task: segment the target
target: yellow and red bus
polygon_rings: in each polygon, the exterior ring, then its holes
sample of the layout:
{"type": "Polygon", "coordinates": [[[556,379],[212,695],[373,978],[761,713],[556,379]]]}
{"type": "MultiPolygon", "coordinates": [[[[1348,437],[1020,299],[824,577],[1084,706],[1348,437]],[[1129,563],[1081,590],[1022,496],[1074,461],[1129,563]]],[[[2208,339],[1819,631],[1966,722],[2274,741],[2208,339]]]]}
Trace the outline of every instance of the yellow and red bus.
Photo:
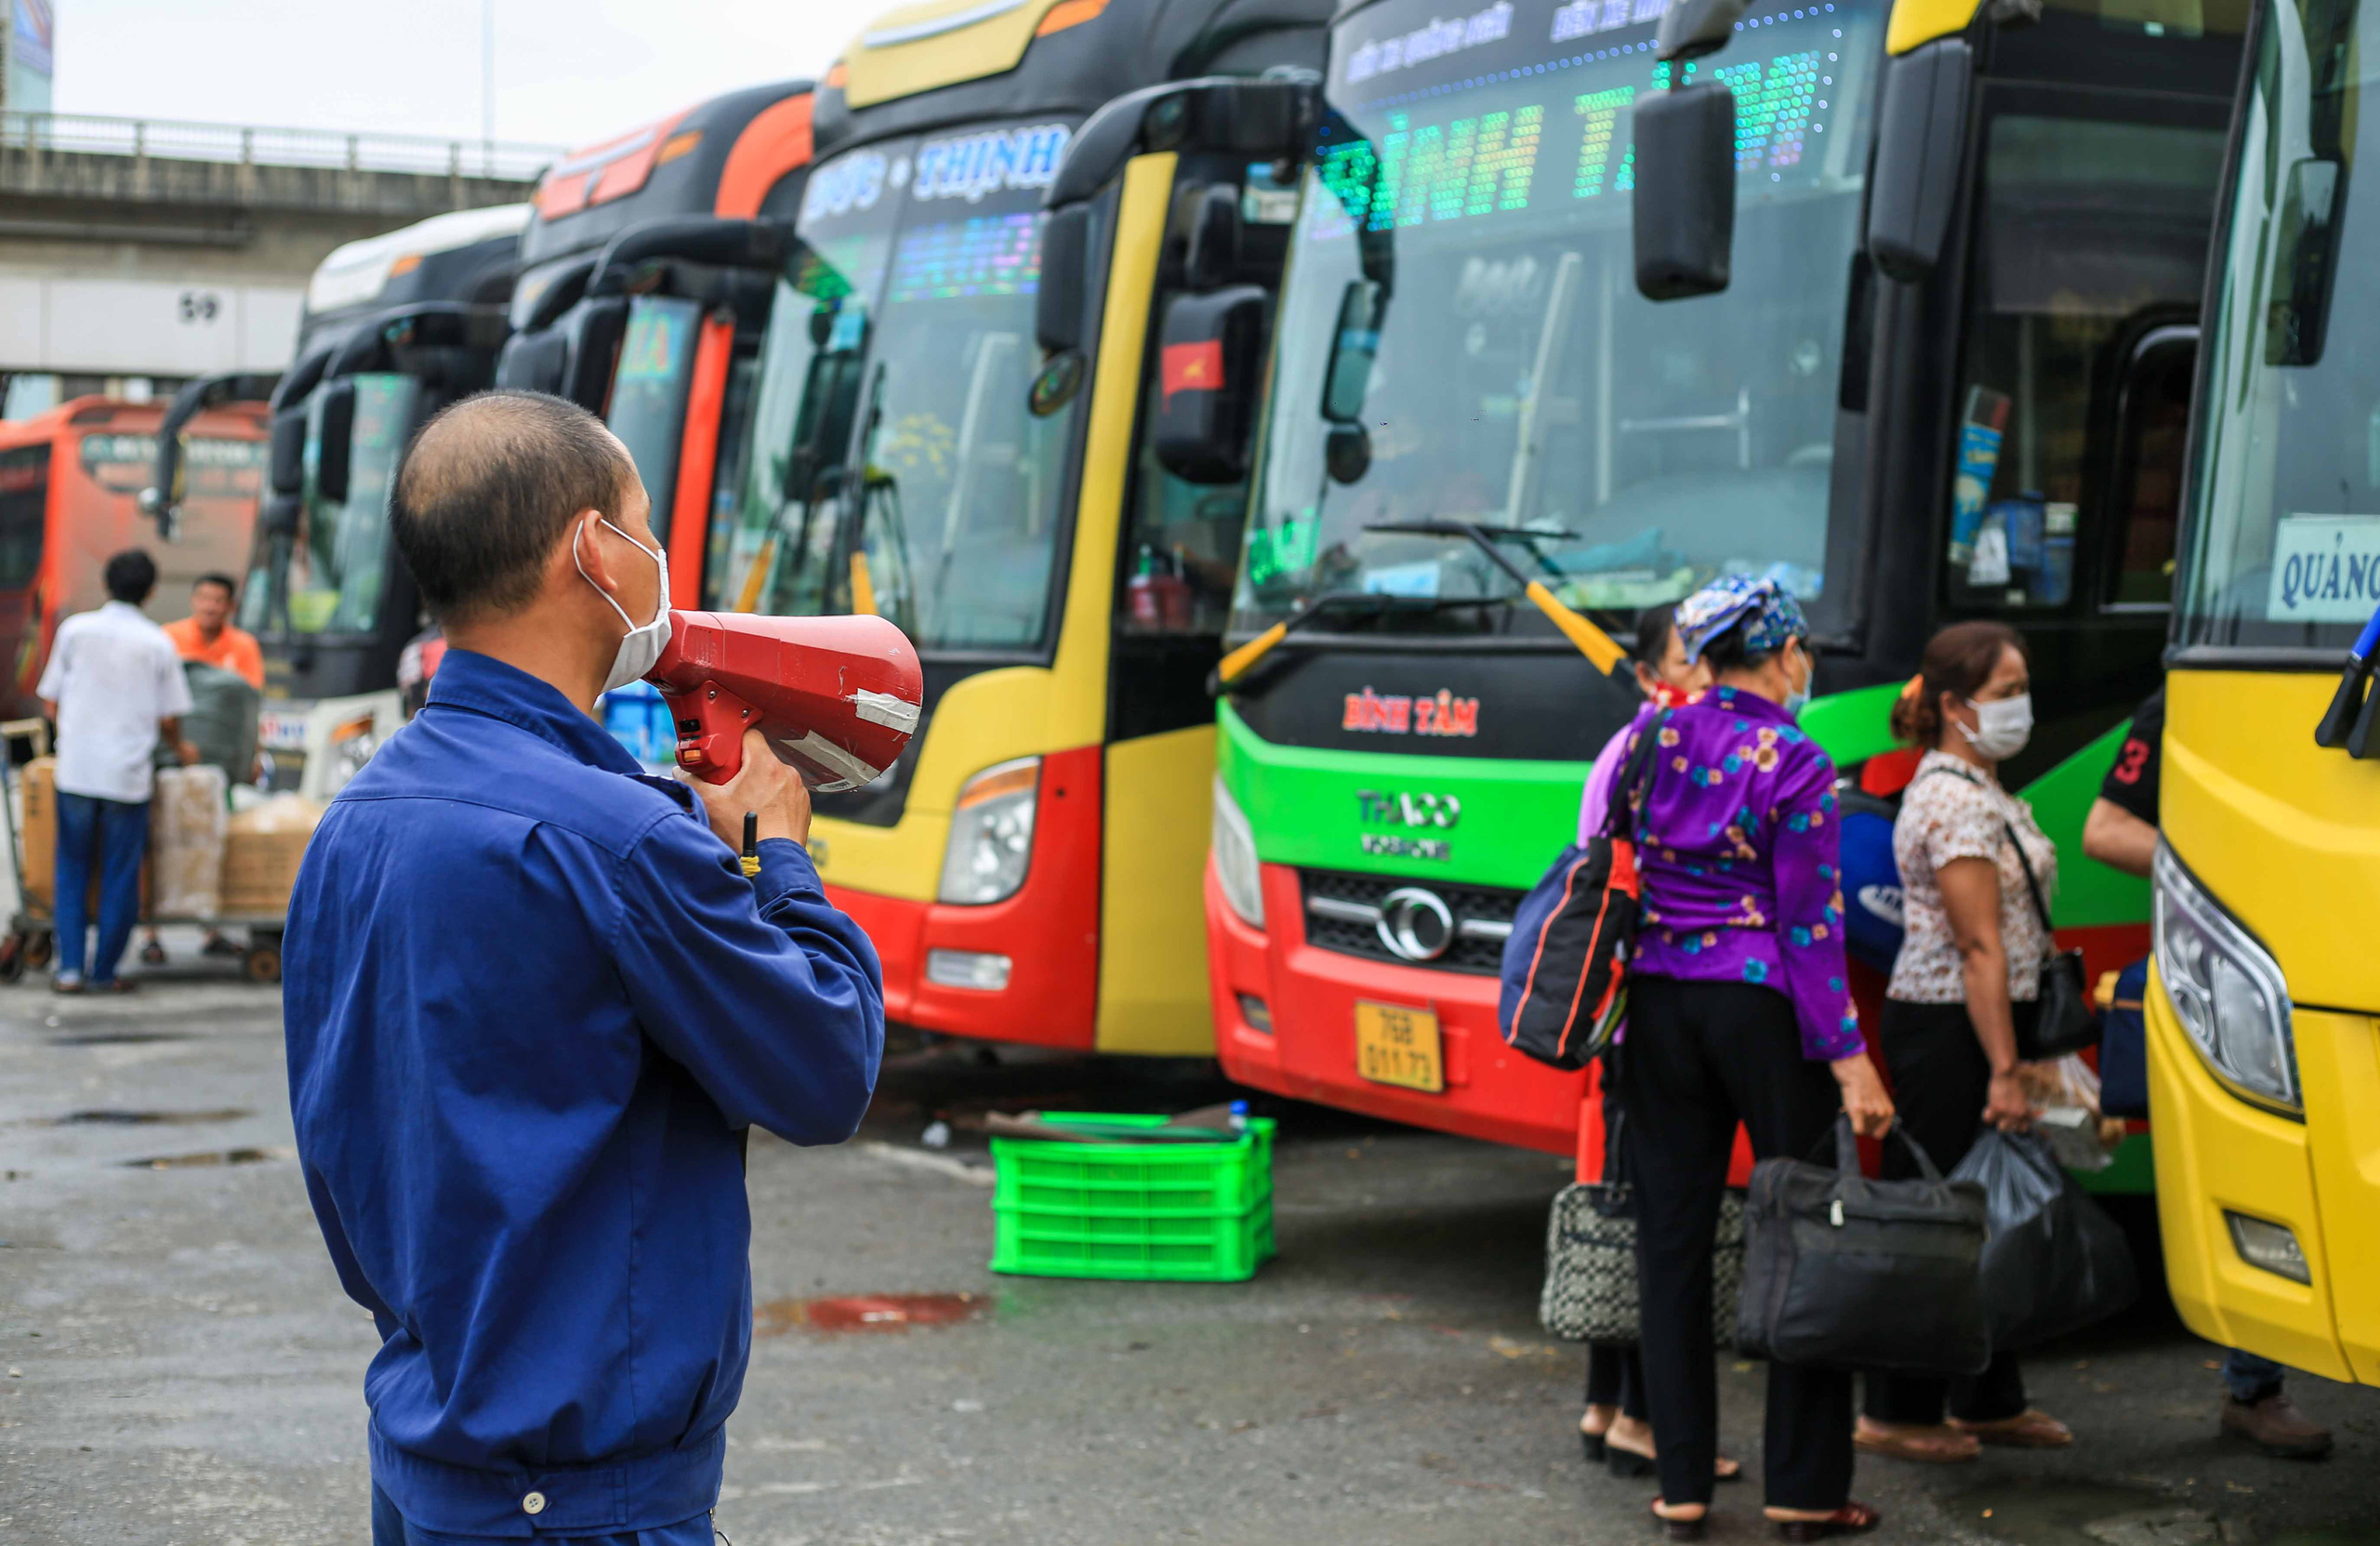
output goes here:
{"type": "Polygon", "coordinates": [[[130,547],[145,548],[157,561],[161,578],[148,609],[162,623],[186,614],[189,585],[204,573],[236,574],[248,551],[264,483],[266,416],[262,402],[228,402],[191,416],[181,427],[181,496],[170,540],[141,510],[140,496],[151,484],[166,405],[87,397],[72,400],[26,420],[0,422],[0,657],[10,662],[7,712],[14,717],[37,713],[33,693],[58,624],[68,614],[97,608],[107,600],[101,574],[107,558],[130,547]]]}
{"type": "MultiPolygon", "coordinates": [[[[926,713],[907,753],[860,788],[820,796],[812,848],[834,899],[866,925],[884,961],[888,1012],[906,1024],[972,1037],[1117,1052],[1199,1054],[1211,1048],[1197,906],[1214,727],[1203,683],[1219,649],[1245,498],[1236,480],[1195,484],[1160,464],[1153,427],[1189,382],[1162,383],[1160,337],[1183,299],[1252,291],[1240,328],[1270,304],[1290,211],[1269,168],[1294,142],[1250,146],[1214,91],[1286,100],[1318,69],[1324,0],[933,0],[888,12],[862,33],[819,87],[815,124],[833,148],[810,175],[774,311],[734,519],[714,525],[704,594],[733,608],[778,614],[877,611],[910,633],[925,667],[926,713]]],[[[1235,386],[1251,403],[1262,353],[1235,386]]]]}

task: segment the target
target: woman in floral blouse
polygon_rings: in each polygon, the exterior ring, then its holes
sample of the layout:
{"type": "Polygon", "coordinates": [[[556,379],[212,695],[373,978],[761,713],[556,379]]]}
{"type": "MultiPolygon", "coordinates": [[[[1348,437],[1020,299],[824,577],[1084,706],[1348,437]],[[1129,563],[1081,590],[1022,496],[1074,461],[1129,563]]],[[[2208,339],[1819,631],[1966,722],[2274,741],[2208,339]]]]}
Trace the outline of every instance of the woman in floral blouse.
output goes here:
{"type": "MultiPolygon", "coordinates": [[[[1878,1038],[1909,1131],[1945,1172],[1961,1160],[1988,1124],[2014,1130],[2029,1125],[2030,1112],[2016,1076],[2016,1024],[2037,1010],[2040,973],[2051,951],[2028,887],[2027,866],[2046,901],[2056,888],[2056,851],[2026,805],[2000,786],[1998,766],[2025,747],[2031,726],[2029,667],[2021,636],[2000,623],[1977,620],[1943,628],[1923,652],[1920,673],[1895,708],[1892,726],[1898,736],[1926,748],[1895,823],[1894,848],[1904,892],[1905,936],[1887,991],[1878,1038]]],[[[1861,1449],[1940,1463],[1974,1460],[1980,1443],[2055,1448],[2073,1440],[2065,1424],[2029,1407],[2015,1354],[2001,1352],[1980,1376],[1957,1380],[1871,1375],[1856,1437],[1861,1449]]],[[[1897,1146],[1887,1154],[1888,1175],[1912,1173],[1911,1160],[1897,1146]]]]}
{"type": "MultiPolygon", "coordinates": [[[[1803,1156],[1821,1143],[1840,1108],[1869,1134],[1889,1127],[1893,1107],[1870,1063],[1847,989],[1833,764],[1794,721],[1816,673],[1801,609],[1775,582],[1730,575],[1681,602],[1675,622],[1687,655],[1712,667],[1713,687],[1693,705],[1639,713],[1635,734],[1658,733],[1650,781],[1634,801],[1642,906],[1630,978],[1629,1030],[1617,1080],[1626,1117],[1622,1143],[1637,1211],[1643,1363],[1663,1494],[1652,1506],[1675,1539],[1699,1538],[1713,1488],[1717,1406],[1711,1305],[1712,1242],[1736,1128],[1745,1126],[1756,1156],[1803,1156]]],[[[1771,1363],[1764,1438],[1767,1513],[1790,1540],[1874,1528],[1877,1512],[1847,1499],[1853,1467],[1851,1377],[1847,1372],[1771,1363]]]]}

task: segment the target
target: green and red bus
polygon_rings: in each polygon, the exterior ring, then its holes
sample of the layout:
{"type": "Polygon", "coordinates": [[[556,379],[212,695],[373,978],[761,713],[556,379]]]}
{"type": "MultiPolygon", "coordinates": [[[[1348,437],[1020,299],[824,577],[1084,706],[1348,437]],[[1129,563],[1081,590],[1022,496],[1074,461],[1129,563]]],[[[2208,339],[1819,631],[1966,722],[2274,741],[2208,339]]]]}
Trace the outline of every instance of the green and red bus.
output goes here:
{"type": "MultiPolygon", "coordinates": [[[[2003,617],[2030,640],[2039,728],[2008,773],[2062,847],[2056,924],[2104,969],[2146,953],[2147,888],[2082,859],[2079,828],[2130,708],[2160,681],[2198,304],[2244,7],[2069,0],[1987,8],[1966,0],[1763,0],[1737,13],[1721,49],[1683,68],[1732,88],[1735,109],[1733,273],[1721,292],[1656,305],[1635,284],[1632,211],[1692,190],[1638,185],[1633,105],[1670,81],[1649,0],[1500,0],[1449,21],[1421,0],[1351,0],[1340,9],[1285,290],[1230,641],[1259,644],[1227,664],[1206,902],[1212,1007],[1225,1071],[1253,1087],[1556,1154],[1600,1149],[1583,1074],[1560,1075],[1507,1049],[1494,1024],[1500,955],[1517,900],[1572,836],[1588,763],[1636,705],[1627,675],[1604,676],[1507,569],[1611,633],[1724,571],[1771,574],[1803,600],[1821,651],[1819,695],[1804,719],[1849,777],[1888,794],[1908,773],[1886,732],[1887,709],[1934,629],[1964,617],[2003,617]]],[[[2104,1183],[2146,1184],[2137,1144],[2104,1183]]]]}

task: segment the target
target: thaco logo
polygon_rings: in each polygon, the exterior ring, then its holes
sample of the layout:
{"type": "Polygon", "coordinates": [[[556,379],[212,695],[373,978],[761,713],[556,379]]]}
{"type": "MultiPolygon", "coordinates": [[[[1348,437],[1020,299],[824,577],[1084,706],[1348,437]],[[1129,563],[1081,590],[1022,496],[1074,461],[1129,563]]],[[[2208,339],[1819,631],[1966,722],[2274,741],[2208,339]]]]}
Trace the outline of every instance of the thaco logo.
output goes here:
{"type": "Polygon", "coordinates": [[[1372,790],[1359,790],[1356,794],[1363,821],[1368,824],[1400,826],[1407,827],[1449,829],[1458,824],[1462,810],[1459,796],[1424,792],[1400,792],[1392,794],[1372,790]]]}

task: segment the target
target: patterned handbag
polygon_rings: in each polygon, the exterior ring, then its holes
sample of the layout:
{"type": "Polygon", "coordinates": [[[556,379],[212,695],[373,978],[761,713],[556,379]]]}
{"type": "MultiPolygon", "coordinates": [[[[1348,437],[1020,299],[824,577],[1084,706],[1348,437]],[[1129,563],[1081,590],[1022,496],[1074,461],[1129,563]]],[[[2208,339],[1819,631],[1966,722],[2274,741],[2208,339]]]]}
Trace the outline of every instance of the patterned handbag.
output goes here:
{"type": "MultiPolygon", "coordinates": [[[[1548,1222],[1546,1274],[1540,1296],[1540,1321],[1550,1334],[1567,1341],[1633,1346],[1641,1338],[1633,1187],[1621,1179],[1567,1185],[1555,1196],[1548,1222]]],[[[1713,1260],[1712,1328],[1716,1347],[1731,1344],[1738,1321],[1745,1262],[1743,1193],[1731,1189],[1723,1193],[1713,1260]]]]}

